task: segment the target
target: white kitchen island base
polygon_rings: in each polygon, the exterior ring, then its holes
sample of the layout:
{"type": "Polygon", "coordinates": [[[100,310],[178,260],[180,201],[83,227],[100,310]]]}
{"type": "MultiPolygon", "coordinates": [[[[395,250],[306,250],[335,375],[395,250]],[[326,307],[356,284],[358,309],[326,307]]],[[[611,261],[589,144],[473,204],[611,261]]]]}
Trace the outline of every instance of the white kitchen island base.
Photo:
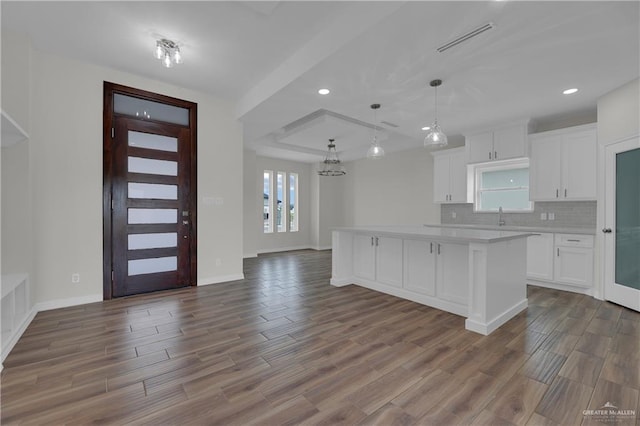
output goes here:
{"type": "Polygon", "coordinates": [[[434,226],[418,227],[378,227],[342,228],[334,230],[332,236],[332,272],[331,285],[338,286],[355,284],[466,317],[465,326],[468,330],[488,335],[527,307],[526,288],[526,238],[530,233],[443,228],[434,226]]]}

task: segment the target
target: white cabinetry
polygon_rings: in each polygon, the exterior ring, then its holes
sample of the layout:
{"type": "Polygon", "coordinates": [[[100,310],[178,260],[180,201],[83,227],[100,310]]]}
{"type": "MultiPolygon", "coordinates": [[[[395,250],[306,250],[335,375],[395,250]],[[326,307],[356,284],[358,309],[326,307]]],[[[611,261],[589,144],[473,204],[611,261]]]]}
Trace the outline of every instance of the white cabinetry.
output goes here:
{"type": "Polygon", "coordinates": [[[579,200],[596,200],[596,158],[597,140],[595,124],[575,127],[530,135],[530,198],[534,201],[579,200]]]}
{"type": "Polygon", "coordinates": [[[528,126],[525,122],[513,125],[505,126],[473,134],[465,135],[465,142],[468,152],[468,163],[477,163],[523,157],[527,157],[527,134],[528,126]]]}
{"type": "Polygon", "coordinates": [[[405,289],[418,293],[430,296],[435,296],[436,284],[436,259],[437,253],[434,249],[434,242],[423,240],[413,240],[409,239],[404,241],[404,268],[405,272],[403,285],[405,289]]]}
{"type": "Polygon", "coordinates": [[[553,262],[554,236],[552,233],[534,234],[527,238],[527,277],[535,279],[546,280],[553,280],[553,262]]]}
{"type": "Polygon", "coordinates": [[[443,243],[434,241],[405,239],[404,244],[404,268],[405,272],[403,286],[407,290],[430,296],[434,296],[447,301],[463,305],[467,303],[468,297],[468,269],[467,265],[468,257],[468,246],[461,244],[443,243]]]}
{"type": "Polygon", "coordinates": [[[433,190],[435,203],[465,203],[467,194],[467,182],[466,153],[464,148],[453,149],[433,152],[434,162],[434,185],[433,190]]]}
{"type": "Polygon", "coordinates": [[[552,284],[551,287],[571,291],[586,293],[591,291],[593,283],[593,251],[594,237],[590,235],[553,233],[543,233],[528,237],[527,244],[527,278],[541,285],[552,284]]]}
{"type": "Polygon", "coordinates": [[[403,277],[403,242],[401,238],[384,237],[366,234],[356,234],[354,238],[354,275],[369,280],[378,282],[396,287],[402,287],[403,277]]]}
{"type": "Polygon", "coordinates": [[[593,236],[566,234],[555,234],[555,241],[556,256],[554,264],[554,280],[557,282],[591,289],[593,280],[593,236]]]}

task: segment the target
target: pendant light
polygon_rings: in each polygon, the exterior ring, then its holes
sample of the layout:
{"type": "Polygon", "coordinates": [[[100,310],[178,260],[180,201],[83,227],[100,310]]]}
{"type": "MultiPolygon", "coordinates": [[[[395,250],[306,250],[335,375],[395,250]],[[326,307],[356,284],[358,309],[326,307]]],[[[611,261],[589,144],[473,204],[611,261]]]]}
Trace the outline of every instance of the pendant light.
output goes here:
{"type": "Polygon", "coordinates": [[[341,176],[346,174],[343,164],[339,160],[334,143],[335,139],[329,139],[328,150],[325,159],[320,166],[320,170],[318,171],[318,175],[323,176],[341,176]]]}
{"type": "Polygon", "coordinates": [[[374,110],[374,133],[371,145],[367,152],[367,159],[379,159],[384,157],[385,153],[383,149],[378,142],[377,137],[378,124],[377,119],[377,111],[381,105],[379,104],[373,104],[369,107],[374,110]]]}
{"type": "Polygon", "coordinates": [[[447,136],[443,132],[438,124],[437,119],[437,87],[442,84],[442,80],[437,79],[430,82],[430,86],[435,88],[435,118],[434,122],[431,126],[429,132],[426,136],[424,140],[424,146],[427,148],[441,148],[447,146],[448,142],[447,136]]]}

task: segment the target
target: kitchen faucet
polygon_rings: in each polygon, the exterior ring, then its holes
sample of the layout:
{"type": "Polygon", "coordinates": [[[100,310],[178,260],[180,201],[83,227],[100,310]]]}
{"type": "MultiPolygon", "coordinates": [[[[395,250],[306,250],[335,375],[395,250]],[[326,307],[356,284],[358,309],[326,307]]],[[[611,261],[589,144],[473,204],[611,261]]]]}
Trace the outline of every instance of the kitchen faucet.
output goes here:
{"type": "Polygon", "coordinates": [[[500,206],[498,212],[498,226],[504,226],[506,223],[502,216],[503,212],[502,206],[500,206]]]}

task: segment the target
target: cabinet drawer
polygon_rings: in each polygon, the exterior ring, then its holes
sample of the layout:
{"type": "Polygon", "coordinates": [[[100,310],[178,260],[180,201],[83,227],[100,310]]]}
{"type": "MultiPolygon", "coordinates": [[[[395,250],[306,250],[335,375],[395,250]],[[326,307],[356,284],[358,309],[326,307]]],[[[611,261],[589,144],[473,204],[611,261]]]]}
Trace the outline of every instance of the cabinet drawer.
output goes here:
{"type": "Polygon", "coordinates": [[[555,246],[576,247],[580,247],[593,248],[594,244],[594,238],[592,235],[572,234],[555,234],[555,246]]]}

